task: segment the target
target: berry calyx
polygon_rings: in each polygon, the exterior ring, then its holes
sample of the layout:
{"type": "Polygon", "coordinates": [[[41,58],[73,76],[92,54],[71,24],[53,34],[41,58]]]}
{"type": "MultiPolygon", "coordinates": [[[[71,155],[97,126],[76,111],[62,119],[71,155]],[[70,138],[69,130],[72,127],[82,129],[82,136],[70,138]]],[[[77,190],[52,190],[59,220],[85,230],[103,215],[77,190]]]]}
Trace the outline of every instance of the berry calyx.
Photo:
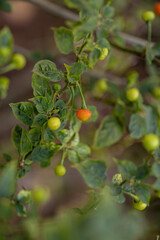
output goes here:
{"type": "Polygon", "coordinates": [[[147,22],[150,21],[154,20],[155,19],[155,15],[153,11],[147,11],[142,14],[142,19],[147,22]]]}
{"type": "Polygon", "coordinates": [[[14,64],[16,69],[20,70],[21,69],[25,66],[26,62],[26,61],[25,57],[21,54],[17,54],[19,53],[13,55],[11,60],[13,64],[14,64]]]}
{"type": "Polygon", "coordinates": [[[49,119],[48,122],[48,128],[52,130],[56,130],[60,127],[61,123],[60,119],[57,117],[53,117],[49,119]]]}
{"type": "Polygon", "coordinates": [[[133,203],[133,207],[138,210],[142,211],[143,210],[147,207],[147,204],[142,202],[143,201],[137,201],[139,202],[134,201],[133,203]]]}
{"type": "Polygon", "coordinates": [[[159,142],[160,144],[159,140],[158,136],[157,136],[154,134],[149,134],[145,136],[144,136],[142,140],[142,143],[144,147],[147,151],[153,151],[159,147],[159,142]]]}
{"type": "Polygon", "coordinates": [[[154,11],[158,17],[159,15],[160,17],[160,2],[157,2],[154,6],[154,11]]]}
{"type": "Polygon", "coordinates": [[[108,48],[103,48],[101,51],[101,53],[99,59],[99,60],[103,60],[107,57],[108,53],[108,48]]]}
{"type": "Polygon", "coordinates": [[[127,100],[131,101],[132,102],[136,101],[137,99],[138,101],[139,95],[139,90],[136,88],[130,88],[132,89],[128,89],[126,92],[126,96],[127,100]]]}
{"type": "Polygon", "coordinates": [[[87,109],[79,109],[78,111],[77,109],[76,115],[79,120],[83,121],[83,122],[88,120],[91,116],[91,111],[87,109]]]}
{"type": "Polygon", "coordinates": [[[61,176],[65,175],[66,172],[66,168],[62,165],[57,165],[54,169],[54,171],[57,176],[61,176]]]}

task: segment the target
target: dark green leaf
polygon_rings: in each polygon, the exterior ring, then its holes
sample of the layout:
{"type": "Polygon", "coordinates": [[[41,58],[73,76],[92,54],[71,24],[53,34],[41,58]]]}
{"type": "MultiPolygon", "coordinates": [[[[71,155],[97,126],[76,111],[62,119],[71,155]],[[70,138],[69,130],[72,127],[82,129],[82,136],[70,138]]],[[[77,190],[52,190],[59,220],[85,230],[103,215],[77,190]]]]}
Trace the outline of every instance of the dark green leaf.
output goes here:
{"type": "Polygon", "coordinates": [[[17,205],[16,203],[16,212],[18,216],[25,217],[27,216],[27,212],[26,209],[22,204],[18,203],[17,205]]]}
{"type": "Polygon", "coordinates": [[[118,169],[122,175],[125,179],[130,180],[134,175],[135,177],[136,173],[137,168],[133,162],[129,161],[119,161],[115,159],[114,159],[117,165],[118,165],[118,169]]]}
{"type": "Polygon", "coordinates": [[[31,141],[33,146],[37,146],[40,142],[41,138],[41,131],[40,127],[36,127],[30,130],[29,131],[28,136],[30,140],[31,141]]]}
{"type": "Polygon", "coordinates": [[[74,63],[70,66],[69,66],[65,64],[65,66],[67,70],[67,78],[70,83],[74,83],[80,79],[80,75],[86,70],[86,65],[82,62],[76,62],[74,63]]]}
{"type": "Polygon", "coordinates": [[[84,160],[84,159],[89,157],[91,153],[91,151],[88,145],[87,145],[83,143],[80,143],[73,147],[73,148],[77,153],[80,159],[84,160]]]}
{"type": "Polygon", "coordinates": [[[23,127],[22,131],[21,142],[20,141],[21,145],[21,152],[24,159],[25,157],[32,149],[32,144],[28,136],[27,132],[23,127]]]}
{"type": "Polygon", "coordinates": [[[149,205],[150,197],[150,190],[149,192],[148,188],[138,185],[136,186],[135,187],[135,191],[140,200],[141,201],[149,205]]]}
{"type": "Polygon", "coordinates": [[[79,163],[80,161],[80,159],[76,151],[71,149],[72,150],[68,149],[70,150],[67,150],[68,160],[72,163],[79,163]]]}
{"type": "Polygon", "coordinates": [[[34,73],[39,76],[48,80],[48,81],[55,82],[56,82],[62,79],[63,75],[62,71],[58,70],[57,69],[55,63],[54,63],[49,60],[42,60],[38,62],[37,62],[34,67],[33,70],[34,73]]]}
{"type": "Polygon", "coordinates": [[[51,97],[50,96],[50,101],[47,101],[49,100],[45,98],[47,97],[42,96],[38,96],[36,97],[35,97],[31,99],[30,100],[34,102],[35,105],[38,112],[42,114],[50,111],[53,109],[53,101],[51,97]]]}
{"type": "Polygon", "coordinates": [[[88,106],[87,108],[91,111],[91,115],[90,119],[85,122],[95,122],[98,118],[98,112],[96,106],[88,106]]]}
{"type": "Polygon", "coordinates": [[[38,114],[34,119],[33,122],[32,127],[39,127],[43,126],[43,124],[47,122],[48,118],[46,115],[42,114],[38,114]]]}
{"type": "Polygon", "coordinates": [[[102,8],[102,13],[103,17],[108,18],[112,18],[114,15],[114,8],[107,5],[106,6],[102,8]]]}
{"type": "Polygon", "coordinates": [[[100,126],[96,132],[94,140],[94,146],[97,148],[107,147],[110,146],[119,141],[123,134],[123,127],[115,116],[108,116],[104,118],[100,125],[100,126]]]}
{"type": "Polygon", "coordinates": [[[17,167],[15,162],[11,162],[7,164],[3,170],[0,177],[0,198],[3,197],[11,197],[14,193],[16,189],[16,169],[17,167]]]}
{"type": "Polygon", "coordinates": [[[90,53],[89,58],[89,63],[90,61],[89,66],[91,69],[92,69],[98,60],[99,60],[101,53],[100,49],[96,48],[93,48],[95,49],[90,53]]]}
{"type": "Polygon", "coordinates": [[[129,125],[129,129],[131,137],[136,139],[140,138],[145,135],[146,131],[145,118],[143,114],[139,113],[134,113],[136,114],[132,114],[130,120],[129,125]]]}
{"type": "Polygon", "coordinates": [[[90,159],[91,160],[87,160],[79,164],[75,165],[75,167],[79,170],[82,175],[82,176],[89,187],[96,188],[103,187],[105,185],[106,177],[106,166],[104,162],[100,161],[97,160],[97,161],[90,159]]]}
{"type": "Polygon", "coordinates": [[[147,130],[147,134],[154,133],[155,135],[158,127],[157,121],[157,117],[155,109],[151,106],[144,105],[143,108],[145,115],[145,122],[147,130]]]}
{"type": "Polygon", "coordinates": [[[45,129],[43,133],[44,139],[46,142],[52,142],[54,140],[55,136],[54,131],[49,129],[45,129]]]}
{"type": "Polygon", "coordinates": [[[18,103],[11,103],[10,106],[11,107],[14,114],[17,119],[26,125],[31,126],[33,122],[34,117],[33,114],[34,110],[33,112],[33,107],[31,103],[27,102],[22,102],[18,103]]]}
{"type": "Polygon", "coordinates": [[[142,180],[146,179],[149,175],[150,171],[150,169],[146,163],[142,164],[142,165],[138,167],[136,174],[136,179],[138,180],[142,180]]]}
{"type": "Polygon", "coordinates": [[[12,136],[11,137],[12,141],[16,148],[19,154],[20,156],[21,154],[21,146],[20,146],[22,131],[22,127],[21,127],[18,125],[16,125],[14,129],[12,131],[12,136]]]}
{"type": "Polygon", "coordinates": [[[73,36],[72,31],[64,27],[61,27],[57,29],[54,29],[54,35],[56,43],[56,44],[59,49],[63,54],[67,54],[74,49],[73,42],[73,36]]]}
{"type": "MultiPolygon", "coordinates": [[[[10,28],[4,27],[0,32],[0,49],[3,49],[4,47],[8,49],[9,51],[6,57],[1,57],[0,55],[0,66],[2,66],[8,62],[11,56],[13,49],[13,37],[10,30],[8,29],[10,28]]],[[[1,1],[0,3],[1,4],[1,1]]],[[[1,5],[0,6],[1,8],[1,5]]]]}
{"type": "Polygon", "coordinates": [[[70,131],[67,129],[63,129],[59,131],[56,133],[57,140],[58,138],[59,142],[60,140],[62,144],[63,142],[63,144],[68,142],[70,140],[71,136],[70,135],[70,131]]]}
{"type": "Polygon", "coordinates": [[[152,166],[152,173],[155,177],[160,178],[160,163],[154,163],[152,166]]]}
{"type": "Polygon", "coordinates": [[[32,76],[32,84],[33,92],[34,96],[44,96],[45,98],[46,94],[47,92],[50,97],[52,95],[52,91],[49,83],[47,79],[39,76],[40,75],[38,75],[34,73],[32,76]]]}
{"type": "Polygon", "coordinates": [[[19,193],[18,193],[16,198],[18,202],[25,203],[23,202],[28,203],[30,201],[31,197],[31,191],[26,190],[22,189],[24,190],[19,191],[19,193]]]}
{"type": "Polygon", "coordinates": [[[49,145],[38,146],[33,150],[29,159],[34,162],[38,162],[40,163],[42,167],[46,167],[46,166],[50,165],[50,160],[53,155],[59,150],[59,145],[53,144],[51,145],[47,144],[49,145]]]}
{"type": "Polygon", "coordinates": [[[0,0],[0,10],[8,12],[11,12],[12,10],[11,4],[6,0],[0,0]]]}

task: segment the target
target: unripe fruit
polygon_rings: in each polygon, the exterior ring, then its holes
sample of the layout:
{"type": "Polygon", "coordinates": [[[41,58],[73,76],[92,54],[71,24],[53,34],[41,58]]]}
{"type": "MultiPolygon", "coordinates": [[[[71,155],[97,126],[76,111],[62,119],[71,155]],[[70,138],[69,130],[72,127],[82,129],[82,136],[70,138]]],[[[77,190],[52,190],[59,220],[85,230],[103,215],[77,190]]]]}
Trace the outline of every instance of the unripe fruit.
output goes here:
{"type": "Polygon", "coordinates": [[[9,84],[9,79],[6,77],[2,77],[4,76],[0,77],[0,87],[2,88],[6,88],[4,89],[8,88],[9,84]]]}
{"type": "Polygon", "coordinates": [[[130,88],[132,89],[128,89],[126,92],[126,97],[129,101],[133,102],[137,100],[138,100],[139,96],[139,90],[136,88],[130,88]]]}
{"type": "Polygon", "coordinates": [[[157,2],[154,6],[154,11],[158,17],[159,15],[160,17],[160,2],[157,2]]]}
{"type": "Polygon", "coordinates": [[[61,123],[60,119],[57,117],[53,117],[49,119],[48,122],[48,128],[52,130],[56,130],[60,127],[61,123]]]}
{"type": "Polygon", "coordinates": [[[133,205],[133,207],[138,210],[142,211],[143,210],[147,207],[147,204],[140,201],[136,202],[134,200],[133,205]]]}
{"type": "Polygon", "coordinates": [[[155,19],[155,15],[153,11],[147,11],[142,14],[142,19],[147,22],[150,21],[154,20],[155,19]]]}
{"type": "Polygon", "coordinates": [[[155,87],[152,91],[152,95],[156,98],[158,98],[156,99],[160,98],[160,87],[158,86],[159,87],[155,87]]]}
{"type": "Polygon", "coordinates": [[[112,181],[113,183],[118,185],[122,183],[123,179],[122,178],[122,174],[120,173],[118,173],[114,175],[112,179],[112,181]]]}
{"type": "Polygon", "coordinates": [[[12,59],[12,63],[14,63],[14,64],[16,68],[16,69],[20,70],[21,69],[25,66],[26,62],[26,61],[25,57],[21,54],[17,54],[19,53],[13,55],[11,61],[12,59]]]}
{"type": "Polygon", "coordinates": [[[53,91],[56,92],[60,91],[61,89],[61,85],[59,84],[53,84],[52,87],[53,91]]]}
{"type": "Polygon", "coordinates": [[[54,169],[55,173],[57,176],[61,176],[65,175],[66,171],[66,168],[62,165],[57,165],[54,169]]]}
{"type": "Polygon", "coordinates": [[[11,54],[11,49],[7,47],[3,46],[5,47],[0,48],[0,56],[4,58],[8,58],[11,54]]]}
{"type": "Polygon", "coordinates": [[[32,193],[33,197],[33,199],[35,202],[35,203],[39,204],[44,203],[49,200],[50,196],[50,194],[49,189],[45,187],[46,188],[42,187],[38,187],[34,189],[32,193]]]}
{"type": "Polygon", "coordinates": [[[144,147],[147,151],[153,151],[159,147],[159,140],[158,136],[157,136],[154,134],[149,134],[145,136],[144,136],[142,140],[142,143],[144,147]]]}
{"type": "Polygon", "coordinates": [[[107,57],[108,53],[108,48],[103,48],[101,51],[101,56],[100,54],[99,60],[103,60],[107,57]]]}
{"type": "Polygon", "coordinates": [[[78,119],[82,121],[87,121],[91,116],[91,111],[87,109],[79,109],[76,113],[78,119]]]}
{"type": "Polygon", "coordinates": [[[108,85],[107,84],[106,79],[101,79],[97,82],[96,86],[97,90],[98,90],[103,93],[108,89],[108,85]]]}

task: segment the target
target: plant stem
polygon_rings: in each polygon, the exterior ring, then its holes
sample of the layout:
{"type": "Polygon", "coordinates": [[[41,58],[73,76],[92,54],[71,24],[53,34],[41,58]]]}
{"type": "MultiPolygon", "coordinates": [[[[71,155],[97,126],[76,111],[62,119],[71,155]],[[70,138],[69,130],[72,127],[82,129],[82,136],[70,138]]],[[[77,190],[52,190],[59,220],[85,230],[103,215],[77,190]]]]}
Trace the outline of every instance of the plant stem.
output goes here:
{"type": "Polygon", "coordinates": [[[72,102],[71,105],[73,109],[74,103],[74,88],[75,87],[71,86],[70,87],[72,98],[72,102]]]}
{"type": "Polygon", "coordinates": [[[139,201],[139,198],[135,195],[129,192],[123,190],[124,193],[130,196],[137,202],[139,201]]]}
{"type": "Polygon", "coordinates": [[[6,66],[1,69],[0,70],[0,74],[3,74],[7,72],[11,71],[15,69],[15,64],[14,63],[10,63],[10,64],[6,66]]]}
{"type": "Polygon", "coordinates": [[[147,24],[148,28],[148,42],[150,45],[151,41],[152,27],[152,22],[150,21],[149,20],[147,24]]]}
{"type": "Polygon", "coordinates": [[[86,105],[84,97],[82,91],[80,84],[77,82],[77,86],[78,86],[81,98],[82,102],[82,107],[83,109],[87,109],[87,105],[86,105]]]}
{"type": "Polygon", "coordinates": [[[65,157],[66,157],[66,153],[67,152],[63,151],[60,163],[60,165],[63,165],[65,157]]]}
{"type": "Polygon", "coordinates": [[[150,188],[154,190],[156,190],[158,189],[153,186],[149,184],[141,183],[142,184],[138,184],[144,187],[150,188]]]}

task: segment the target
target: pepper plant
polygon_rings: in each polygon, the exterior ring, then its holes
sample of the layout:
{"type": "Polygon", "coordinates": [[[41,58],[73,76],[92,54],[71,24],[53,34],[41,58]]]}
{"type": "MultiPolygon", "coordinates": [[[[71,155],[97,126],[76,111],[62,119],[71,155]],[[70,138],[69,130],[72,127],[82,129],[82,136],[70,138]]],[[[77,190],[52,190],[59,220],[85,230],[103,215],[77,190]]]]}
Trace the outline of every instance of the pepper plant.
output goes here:
{"type": "MultiPolygon", "coordinates": [[[[90,75],[98,62],[109,58],[118,38],[121,40],[120,34],[114,20],[115,11],[110,0],[84,1],[65,0],[66,6],[79,10],[79,21],[67,21],[67,27],[52,28],[57,47],[62,54],[74,53],[75,59],[71,64],[64,63],[64,71],[60,70],[53,61],[46,59],[38,61],[33,67],[32,81],[33,97],[26,101],[10,104],[14,115],[18,121],[12,132],[12,140],[18,152],[17,165],[12,161],[4,167],[0,180],[0,196],[11,199],[12,204],[16,206],[17,214],[21,216],[26,216],[25,203],[29,202],[31,193],[27,190],[21,190],[16,196],[15,191],[16,179],[21,178],[30,171],[31,163],[36,163],[43,167],[49,167],[53,157],[59,152],[61,157],[53,172],[59,176],[63,176],[67,171],[64,162],[69,161],[71,166],[78,170],[87,184],[97,196],[101,196],[101,191],[108,187],[117,202],[124,203],[127,194],[133,199],[133,206],[140,211],[150,205],[151,192],[160,198],[160,162],[159,158],[160,150],[160,110],[159,106],[160,96],[160,85],[158,73],[159,61],[159,44],[151,44],[152,21],[156,18],[152,11],[146,11],[141,16],[148,28],[148,41],[145,47],[132,46],[130,50],[119,41],[115,47],[143,57],[150,75],[147,79],[139,79],[139,74],[135,71],[130,72],[126,78],[123,87],[113,80],[106,79],[105,76],[93,83],[93,95],[99,99],[105,97],[105,101],[111,110],[110,114],[106,112],[106,116],[102,120],[95,132],[92,147],[82,142],[79,134],[82,124],[89,124],[96,121],[98,117],[98,109],[93,105],[89,105],[85,99],[83,77],[88,71],[90,75]],[[136,165],[133,161],[127,160],[112,159],[118,168],[110,182],[106,184],[107,167],[104,161],[91,157],[91,149],[98,149],[109,148],[115,144],[127,142],[123,148],[130,147],[135,144],[141,145],[145,152],[144,158],[136,165]],[[2,186],[6,179],[11,186],[7,189],[2,186]],[[150,177],[155,180],[150,185],[150,177]]],[[[4,37],[0,34],[0,45],[4,37]]],[[[9,156],[5,155],[7,161],[9,156]]],[[[16,62],[16,56],[13,61],[16,62]]]]}

